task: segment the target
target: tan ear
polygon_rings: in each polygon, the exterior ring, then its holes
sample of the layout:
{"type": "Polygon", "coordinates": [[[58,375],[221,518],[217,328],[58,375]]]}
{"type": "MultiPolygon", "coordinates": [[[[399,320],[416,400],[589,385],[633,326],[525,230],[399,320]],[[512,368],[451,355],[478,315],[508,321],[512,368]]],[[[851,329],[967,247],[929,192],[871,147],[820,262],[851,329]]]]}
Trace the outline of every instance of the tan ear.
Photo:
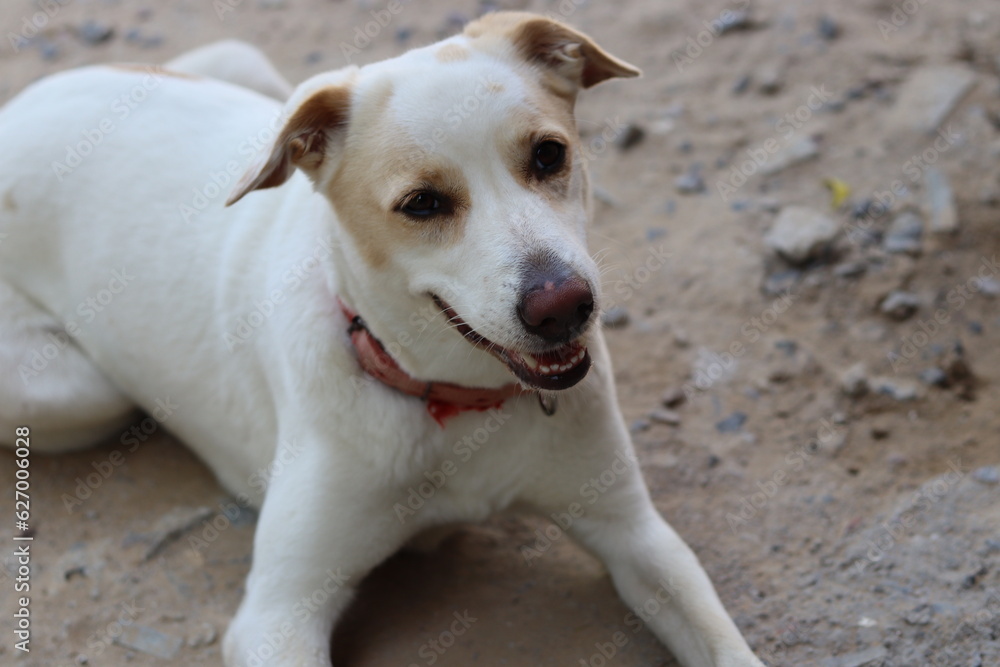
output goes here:
{"type": "Polygon", "coordinates": [[[231,206],[251,191],[279,186],[286,182],[297,167],[313,177],[326,158],[330,142],[337,131],[346,127],[350,113],[351,93],[349,87],[331,85],[314,92],[294,109],[271,147],[269,154],[250,167],[236,185],[225,206],[231,206]]]}
{"type": "Polygon", "coordinates": [[[560,22],[540,15],[522,12],[499,12],[485,15],[465,28],[465,35],[473,39],[501,36],[509,40],[526,60],[550,69],[579,87],[588,88],[610,78],[640,76],[640,70],[606,52],[587,36],[560,22]]]}

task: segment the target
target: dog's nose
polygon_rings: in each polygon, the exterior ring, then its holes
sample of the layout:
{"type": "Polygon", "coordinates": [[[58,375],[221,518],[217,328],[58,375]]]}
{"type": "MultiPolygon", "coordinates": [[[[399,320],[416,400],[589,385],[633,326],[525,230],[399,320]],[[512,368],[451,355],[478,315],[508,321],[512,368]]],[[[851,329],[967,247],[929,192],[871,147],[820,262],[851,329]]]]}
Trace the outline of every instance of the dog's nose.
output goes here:
{"type": "Polygon", "coordinates": [[[520,318],[527,331],[551,342],[566,342],[581,331],[590,319],[594,309],[594,296],[588,282],[578,275],[574,275],[568,278],[545,278],[536,282],[535,286],[527,291],[522,298],[518,308],[520,318]]]}

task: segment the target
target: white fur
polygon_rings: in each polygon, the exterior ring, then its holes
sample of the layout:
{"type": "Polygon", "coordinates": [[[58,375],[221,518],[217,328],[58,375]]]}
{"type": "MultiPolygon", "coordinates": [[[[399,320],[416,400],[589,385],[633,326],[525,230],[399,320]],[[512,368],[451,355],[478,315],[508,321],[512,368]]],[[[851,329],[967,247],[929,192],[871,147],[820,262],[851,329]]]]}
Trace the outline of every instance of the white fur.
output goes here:
{"type": "MultiPolygon", "coordinates": [[[[425,75],[433,54],[424,48],[385,63],[323,76],[302,85],[284,115],[321,83],[354,81],[357,107],[386,81],[395,87],[389,113],[395,127],[419,141],[483,76],[504,86],[483,103],[484,111],[457,125],[435,149],[462,167],[475,203],[460,244],[395,249],[390,269],[370,267],[310,179],[298,170],[282,187],[254,192],[230,208],[222,206],[237,179],[213,188],[231,160],[244,169],[258,157],[261,137],[273,137],[282,107],[272,99],[224,82],[93,67],[53,76],[28,88],[0,112],[0,438],[11,440],[15,425],[32,425],[36,447],[54,450],[87,445],[121,425],[136,407],[151,411],[166,401],[177,406],[164,425],[197,452],[231,492],[251,498],[261,511],[245,598],[224,639],[226,666],[243,666],[290,623],[293,635],[273,645],[266,666],[327,666],[330,633],[358,581],[383,559],[425,530],[461,521],[478,521],[510,506],[550,516],[578,503],[587,509],[568,531],[604,561],[630,608],[659,596],[664,608],[649,624],[686,667],[761,667],[727,615],[693,553],[655,511],[639,470],[616,401],[610,362],[600,330],[588,334],[594,366],[584,382],[560,393],[557,414],[545,417],[533,396],[508,400],[499,413],[465,412],[442,429],[428,417],[423,403],[369,379],[360,371],[335,299],[339,295],[360,311],[381,340],[412,339],[398,350],[398,362],[414,376],[495,387],[513,381],[504,364],[467,343],[439,314],[421,323],[432,290],[461,296],[453,306],[477,331],[508,347],[523,342],[514,313],[518,256],[537,250],[552,251],[597,285],[597,269],[585,250],[582,166],[572,188],[576,202],[560,211],[515,181],[488,140],[511,110],[532,102],[521,72],[483,54],[441,67],[441,77],[425,75]],[[458,471],[413,515],[401,522],[396,505],[446,459],[459,462],[458,471]],[[115,125],[70,174],[52,167],[108,117],[115,125]],[[69,326],[73,335],[37,375],[23,373],[54,332],[69,326]],[[240,340],[237,322],[280,294],[265,321],[240,340]],[[615,469],[615,481],[589,505],[580,484],[615,469]],[[331,595],[318,612],[301,615],[294,605],[322,588],[331,595]],[[480,427],[495,430],[480,451],[468,452],[457,444],[480,427]],[[143,101],[126,114],[111,103],[132,93],[146,87],[143,101]],[[260,472],[281,461],[263,496],[260,472]]],[[[213,60],[183,59],[189,72],[221,75],[213,60]]],[[[259,91],[281,91],[281,80],[253,84],[259,91]]]]}

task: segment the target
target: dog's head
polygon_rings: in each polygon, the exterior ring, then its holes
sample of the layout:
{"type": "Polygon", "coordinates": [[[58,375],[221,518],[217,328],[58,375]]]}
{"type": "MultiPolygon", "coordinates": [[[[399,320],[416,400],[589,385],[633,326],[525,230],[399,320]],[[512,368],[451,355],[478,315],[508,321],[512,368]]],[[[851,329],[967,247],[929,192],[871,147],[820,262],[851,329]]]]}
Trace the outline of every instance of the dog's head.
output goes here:
{"type": "MultiPolygon", "coordinates": [[[[638,70],[605,52],[586,36],[554,20],[530,14],[496,12],[471,23],[461,35],[387,61],[321,75],[302,84],[287,105],[288,118],[267,158],[250,170],[230,197],[231,204],[252,190],[282,185],[298,167],[331,202],[351,247],[349,272],[370,278],[353,282],[354,289],[370,291],[354,299],[382,306],[363,314],[379,338],[397,340],[398,327],[413,325],[414,304],[431,303],[473,345],[491,353],[528,387],[563,390],[582,380],[590,365],[585,342],[597,312],[598,269],[587,251],[588,186],[584,153],[575,124],[574,107],[577,92],[610,78],[637,76],[638,70]],[[406,301],[394,301],[375,289],[405,295],[406,301]]],[[[426,322],[424,336],[455,336],[440,322],[426,322]]],[[[400,363],[411,366],[402,350],[400,363]]]]}

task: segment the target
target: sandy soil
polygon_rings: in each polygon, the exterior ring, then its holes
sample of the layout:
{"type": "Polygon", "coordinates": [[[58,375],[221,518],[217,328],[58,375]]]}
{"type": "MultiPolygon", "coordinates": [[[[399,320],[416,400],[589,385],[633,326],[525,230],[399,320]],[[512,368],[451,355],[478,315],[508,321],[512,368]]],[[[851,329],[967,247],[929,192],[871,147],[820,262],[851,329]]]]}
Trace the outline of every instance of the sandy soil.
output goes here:
{"type": "MultiPolygon", "coordinates": [[[[953,295],[1000,253],[1000,9],[990,0],[938,3],[856,0],[840,3],[622,0],[614,3],[513,0],[491,5],[555,12],[570,6],[569,19],[617,55],[645,69],[643,80],[603,84],[581,99],[579,121],[588,142],[617,122],[641,126],[645,137],[631,148],[606,147],[591,164],[599,196],[591,243],[606,267],[606,289],[630,320],[609,332],[622,402],[659,508],[696,550],[751,644],[773,665],[941,665],[969,667],[1000,665],[1000,491],[995,476],[1000,457],[1000,315],[995,274],[961,299],[953,295]],[[794,268],[774,256],[764,240],[780,209],[805,205],[834,219],[840,232],[811,262],[794,268]],[[886,252],[883,239],[896,212],[913,209],[929,227],[935,217],[925,204],[929,162],[951,181],[959,226],[953,235],[925,231],[909,254],[886,252]],[[928,89],[931,102],[945,100],[947,84],[970,74],[974,87],[947,110],[948,143],[930,153],[938,136],[913,129],[922,111],[913,80],[942,64],[956,69],[928,89]],[[718,187],[762,150],[783,150],[806,137],[815,139],[817,156],[769,176],[757,171],[732,192],[718,187]],[[852,212],[899,180],[891,212],[861,229],[852,212]],[[916,312],[895,320],[879,308],[894,289],[916,297],[916,312]],[[743,7],[750,19],[721,34],[706,23],[743,7]],[[852,188],[847,203],[834,211],[827,179],[837,179],[852,188]],[[866,365],[865,377],[844,393],[842,375],[858,362],[866,365]],[[664,392],[674,394],[672,414],[662,414],[664,392]],[[941,308],[949,321],[932,326],[941,308]]],[[[0,664],[45,666],[92,665],[219,665],[219,638],[239,599],[250,556],[254,516],[229,500],[206,469],[171,436],[157,430],[134,447],[116,438],[90,452],[32,461],[37,480],[32,653],[14,652],[11,629],[13,558],[3,547],[0,664]]],[[[334,643],[339,665],[674,665],[671,656],[644,631],[634,634],[602,568],[566,540],[556,540],[543,556],[527,564],[520,547],[535,545],[542,522],[505,518],[465,529],[435,555],[399,555],[371,575],[334,643]],[[447,636],[454,613],[477,619],[458,637],[447,636]],[[628,640],[610,659],[601,654],[618,631],[628,640]]],[[[380,2],[224,0],[212,2],[64,2],[26,44],[11,39],[39,9],[20,0],[0,7],[0,101],[38,77],[80,64],[114,60],[159,62],[213,39],[237,37],[260,45],[292,80],[344,64],[343,52],[380,2]]],[[[374,61],[452,33],[482,9],[476,2],[411,2],[353,58],[357,63],[374,61]]],[[[0,451],[0,497],[12,506],[13,459],[0,451]]]]}

